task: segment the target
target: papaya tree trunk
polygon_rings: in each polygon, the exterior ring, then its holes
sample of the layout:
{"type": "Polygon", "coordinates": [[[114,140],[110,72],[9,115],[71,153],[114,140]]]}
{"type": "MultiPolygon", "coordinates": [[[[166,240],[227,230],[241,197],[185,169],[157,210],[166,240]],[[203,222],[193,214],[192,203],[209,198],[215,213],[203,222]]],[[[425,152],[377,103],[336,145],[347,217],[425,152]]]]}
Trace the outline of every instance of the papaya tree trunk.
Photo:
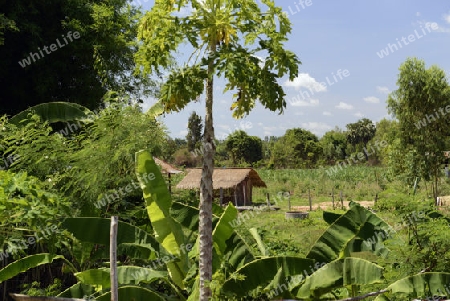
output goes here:
{"type": "MultiPolygon", "coordinates": [[[[208,78],[206,82],[206,110],[204,131],[202,176],[201,181],[200,193],[199,224],[199,258],[200,288],[200,301],[206,301],[210,300],[212,294],[208,284],[212,279],[212,250],[213,246],[212,237],[212,213],[213,191],[213,183],[212,178],[214,166],[214,158],[215,148],[214,139],[213,116],[213,62],[212,55],[210,55],[210,61],[208,65],[208,78]]],[[[215,53],[215,46],[211,46],[210,50],[210,54],[215,53]]]]}

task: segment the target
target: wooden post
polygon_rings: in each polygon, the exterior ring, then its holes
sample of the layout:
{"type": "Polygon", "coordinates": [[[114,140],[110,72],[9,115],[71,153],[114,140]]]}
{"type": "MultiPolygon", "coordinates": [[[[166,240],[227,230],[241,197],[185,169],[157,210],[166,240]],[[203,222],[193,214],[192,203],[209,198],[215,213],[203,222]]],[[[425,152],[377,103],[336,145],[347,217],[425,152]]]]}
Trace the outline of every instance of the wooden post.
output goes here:
{"type": "Polygon", "coordinates": [[[291,205],[290,198],[290,194],[289,192],[288,201],[288,211],[291,211],[291,205]]]}
{"type": "Polygon", "coordinates": [[[335,209],[334,196],[334,186],[332,189],[332,203],[333,211],[335,209]]]}
{"type": "Polygon", "coordinates": [[[343,200],[343,193],[341,189],[340,193],[340,197],[341,205],[342,209],[344,209],[343,200]]]}
{"type": "Polygon", "coordinates": [[[118,221],[118,216],[111,216],[110,239],[110,270],[111,292],[111,301],[118,301],[118,286],[117,263],[117,243],[118,221]]]}
{"type": "Polygon", "coordinates": [[[172,173],[168,172],[168,189],[170,194],[172,194],[171,187],[171,174],[172,173]]]}
{"type": "Polygon", "coordinates": [[[235,206],[235,207],[239,206],[237,204],[237,186],[235,186],[234,192],[235,206]]]}
{"type": "Polygon", "coordinates": [[[220,191],[220,206],[224,205],[223,204],[223,189],[221,186],[220,191]]]}
{"type": "Polygon", "coordinates": [[[244,182],[242,182],[243,195],[244,199],[244,206],[246,206],[246,192],[247,184],[245,180],[244,182]]]}
{"type": "Polygon", "coordinates": [[[310,211],[312,211],[312,202],[310,189],[308,189],[308,193],[309,203],[310,211]]]}
{"type": "Polygon", "coordinates": [[[267,204],[269,207],[270,209],[271,203],[270,205],[270,200],[269,193],[266,193],[266,198],[267,204]]]}
{"type": "Polygon", "coordinates": [[[378,193],[376,193],[374,201],[374,205],[376,205],[378,197],[378,193]]]}

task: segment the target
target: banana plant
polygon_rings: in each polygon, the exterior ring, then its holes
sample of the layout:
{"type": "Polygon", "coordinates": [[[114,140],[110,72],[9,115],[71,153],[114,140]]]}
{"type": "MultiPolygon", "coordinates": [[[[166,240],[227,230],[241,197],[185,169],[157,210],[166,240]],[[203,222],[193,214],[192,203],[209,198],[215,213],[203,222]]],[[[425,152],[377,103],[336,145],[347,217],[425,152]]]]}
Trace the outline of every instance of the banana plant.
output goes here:
{"type": "Polygon", "coordinates": [[[24,125],[30,114],[35,114],[39,116],[43,121],[47,121],[48,123],[63,122],[67,122],[77,120],[87,119],[92,112],[84,106],[79,105],[75,103],[63,102],[52,102],[48,103],[42,103],[27,109],[15,115],[9,119],[9,123],[14,124],[18,126],[24,125]]]}

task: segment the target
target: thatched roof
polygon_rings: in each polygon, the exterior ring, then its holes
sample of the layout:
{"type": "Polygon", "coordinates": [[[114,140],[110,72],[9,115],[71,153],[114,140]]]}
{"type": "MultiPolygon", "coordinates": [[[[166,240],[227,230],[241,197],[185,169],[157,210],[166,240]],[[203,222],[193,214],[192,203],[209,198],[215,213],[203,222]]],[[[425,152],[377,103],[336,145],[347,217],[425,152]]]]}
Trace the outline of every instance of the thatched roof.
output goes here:
{"type": "Polygon", "coordinates": [[[154,156],[154,160],[157,165],[161,166],[161,168],[163,173],[173,174],[177,174],[182,172],[171,165],[155,157],[154,156]]]}
{"type": "MultiPolygon", "coordinates": [[[[259,176],[257,172],[251,168],[218,168],[214,169],[213,176],[213,188],[214,190],[222,188],[225,189],[233,188],[237,185],[243,181],[248,178],[251,180],[252,186],[257,187],[267,187],[265,183],[259,176]]],[[[200,184],[202,169],[190,169],[187,174],[183,179],[175,188],[182,189],[200,189],[200,184]]]]}

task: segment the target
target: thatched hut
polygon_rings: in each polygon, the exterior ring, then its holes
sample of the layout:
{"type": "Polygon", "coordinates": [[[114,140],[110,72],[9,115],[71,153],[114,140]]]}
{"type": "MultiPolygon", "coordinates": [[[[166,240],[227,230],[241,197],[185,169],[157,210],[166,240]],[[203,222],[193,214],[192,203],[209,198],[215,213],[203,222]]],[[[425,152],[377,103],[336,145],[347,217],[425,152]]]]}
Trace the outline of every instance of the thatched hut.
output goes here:
{"type": "MultiPolygon", "coordinates": [[[[236,206],[247,206],[252,205],[252,191],[253,187],[267,187],[265,183],[254,169],[250,168],[220,168],[214,169],[213,176],[213,183],[214,197],[220,200],[221,205],[231,202],[236,206]]],[[[199,169],[190,169],[188,173],[176,187],[178,189],[195,189],[199,191],[202,172],[202,170],[198,168],[199,169]]]]}
{"type": "Polygon", "coordinates": [[[168,187],[170,194],[171,192],[171,174],[178,174],[182,172],[182,171],[177,169],[171,165],[162,160],[159,159],[155,157],[154,158],[155,163],[161,167],[161,171],[163,174],[167,174],[168,178],[168,187]]]}

